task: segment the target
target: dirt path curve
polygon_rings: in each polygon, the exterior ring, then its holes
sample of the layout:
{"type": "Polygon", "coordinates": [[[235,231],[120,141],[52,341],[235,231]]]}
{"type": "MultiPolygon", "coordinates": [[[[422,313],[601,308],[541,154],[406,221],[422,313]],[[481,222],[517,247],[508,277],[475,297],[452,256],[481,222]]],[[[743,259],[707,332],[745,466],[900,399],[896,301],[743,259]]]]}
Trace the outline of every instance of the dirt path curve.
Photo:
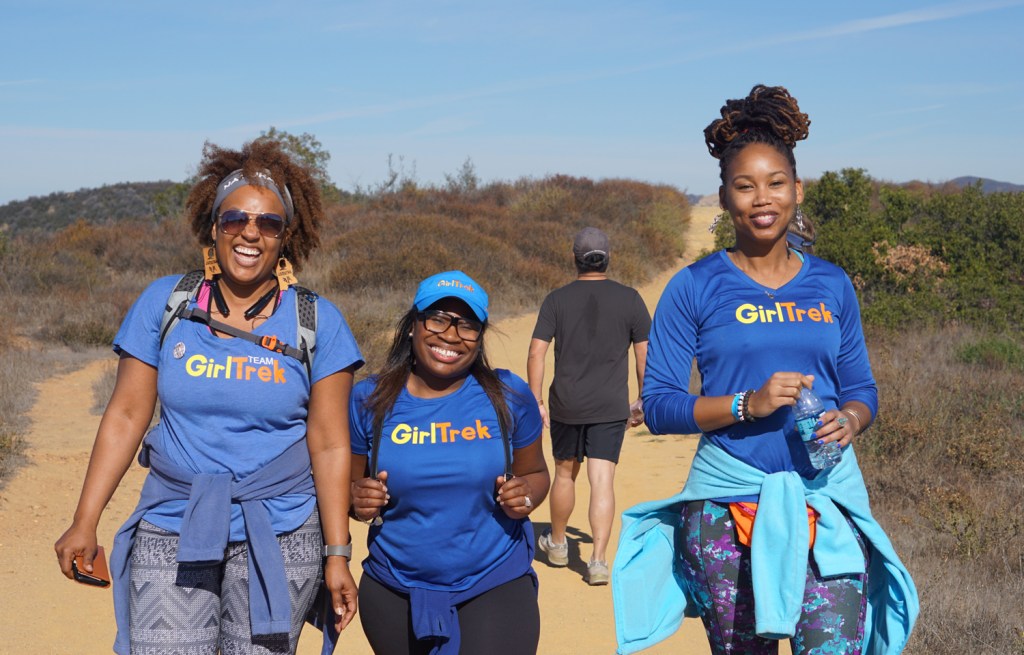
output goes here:
{"type": "MultiPolygon", "coordinates": [[[[24,655],[82,655],[110,653],[114,632],[111,592],[70,583],[58,571],[52,545],[71,520],[99,417],[90,414],[93,381],[115,362],[110,358],[40,383],[37,402],[31,411],[32,428],[28,436],[28,464],[14,476],[0,494],[0,597],[7,629],[0,643],[0,653],[24,655]]],[[[542,634],[540,652],[545,655],[613,653],[615,643],[609,587],[590,588],[581,580],[585,565],[579,557],[588,556],[587,485],[581,478],[577,486],[577,503],[570,528],[572,562],[568,568],[550,568],[541,561],[535,566],[541,581],[542,634]]],[[[696,444],[694,437],[654,437],[641,428],[629,433],[616,477],[617,511],[644,500],[668,496],[680,489],[696,444]]],[[[526,354],[536,315],[526,315],[503,321],[498,326],[504,334],[492,347],[492,363],[525,376],[526,354]]],[[[109,546],[118,525],[131,513],[146,471],[132,466],[99,525],[99,541],[109,546]]],[[[709,652],[699,622],[687,621],[677,635],[648,652],[652,654],[703,655],[709,652]]],[[[688,258],[711,243],[707,227],[717,210],[696,206],[689,230],[688,258]]],[[[338,652],[347,655],[367,655],[371,653],[357,622],[343,636],[338,652]]],[[[652,311],[673,270],[666,272],[640,290],[652,311]]],[[[298,651],[304,655],[318,653],[319,634],[307,629],[298,651]]],[[[352,533],[357,552],[365,549],[365,527],[355,522],[352,533]]],[[[533,515],[538,529],[547,526],[548,512],[545,506],[533,515]]],[[[617,541],[617,526],[611,542],[617,541]]]]}

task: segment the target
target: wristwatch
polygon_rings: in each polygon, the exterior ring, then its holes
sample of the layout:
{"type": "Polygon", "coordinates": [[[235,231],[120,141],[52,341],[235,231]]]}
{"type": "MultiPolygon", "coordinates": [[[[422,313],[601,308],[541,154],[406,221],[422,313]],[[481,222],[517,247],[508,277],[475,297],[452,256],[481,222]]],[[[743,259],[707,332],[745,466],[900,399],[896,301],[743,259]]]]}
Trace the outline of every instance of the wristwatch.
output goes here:
{"type": "Polygon", "coordinates": [[[351,543],[346,545],[324,545],[323,552],[323,557],[334,556],[341,556],[351,560],[352,554],[352,547],[351,543]]]}

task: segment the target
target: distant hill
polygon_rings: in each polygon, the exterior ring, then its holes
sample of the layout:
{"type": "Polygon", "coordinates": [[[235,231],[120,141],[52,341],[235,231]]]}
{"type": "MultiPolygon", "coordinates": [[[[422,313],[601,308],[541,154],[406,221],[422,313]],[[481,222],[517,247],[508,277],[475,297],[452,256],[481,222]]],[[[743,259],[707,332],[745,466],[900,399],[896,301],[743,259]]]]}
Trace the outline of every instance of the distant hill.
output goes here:
{"type": "MultiPolygon", "coordinates": [[[[182,184],[169,181],[121,183],[70,192],[58,192],[43,196],[37,196],[0,205],[0,230],[15,232],[34,229],[55,230],[81,219],[91,223],[105,224],[129,218],[159,217],[176,213],[182,207],[187,188],[182,184]]],[[[941,184],[917,182],[909,182],[902,186],[922,184],[933,186],[951,185],[960,188],[972,185],[981,180],[983,193],[1006,192],[1024,192],[1024,185],[971,176],[962,176],[941,184]]],[[[705,195],[685,194],[692,206],[716,206],[718,202],[717,194],[705,195]]]]}
{"type": "Polygon", "coordinates": [[[180,206],[183,199],[180,185],[169,181],[122,183],[71,192],[59,192],[11,202],[0,206],[0,227],[13,232],[34,229],[55,230],[81,219],[94,223],[107,223],[129,218],[142,218],[161,215],[180,206]]]}
{"type": "Polygon", "coordinates": [[[982,189],[983,193],[1007,192],[1020,192],[1024,191],[1024,185],[1016,184],[971,176],[962,176],[949,181],[950,183],[962,188],[973,185],[979,181],[982,183],[982,189]]]}

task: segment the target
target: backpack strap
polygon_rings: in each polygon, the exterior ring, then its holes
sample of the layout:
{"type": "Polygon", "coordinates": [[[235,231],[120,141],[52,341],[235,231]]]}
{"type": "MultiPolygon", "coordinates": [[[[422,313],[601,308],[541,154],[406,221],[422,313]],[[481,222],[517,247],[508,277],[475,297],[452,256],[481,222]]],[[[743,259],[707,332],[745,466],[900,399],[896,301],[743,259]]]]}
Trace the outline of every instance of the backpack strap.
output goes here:
{"type": "Polygon", "coordinates": [[[318,294],[313,291],[298,285],[291,285],[296,293],[296,307],[298,347],[305,355],[303,361],[307,369],[307,373],[311,379],[312,374],[311,369],[316,350],[316,344],[317,338],[316,334],[318,318],[317,305],[318,294]]]}
{"type": "Polygon", "coordinates": [[[189,272],[180,278],[168,298],[161,323],[159,343],[161,347],[166,336],[181,319],[192,320],[205,324],[216,330],[251,342],[262,347],[297,359],[303,363],[309,377],[316,348],[317,310],[317,302],[318,296],[315,292],[294,284],[296,308],[298,347],[293,347],[272,336],[261,337],[238,329],[214,319],[205,310],[198,308],[188,309],[188,305],[195,300],[205,278],[205,273],[202,269],[189,272]]]}
{"type": "Polygon", "coordinates": [[[159,336],[159,346],[162,346],[166,336],[181,318],[190,301],[194,300],[205,277],[204,271],[200,269],[189,272],[181,277],[169,296],[163,314],[159,336]]]}

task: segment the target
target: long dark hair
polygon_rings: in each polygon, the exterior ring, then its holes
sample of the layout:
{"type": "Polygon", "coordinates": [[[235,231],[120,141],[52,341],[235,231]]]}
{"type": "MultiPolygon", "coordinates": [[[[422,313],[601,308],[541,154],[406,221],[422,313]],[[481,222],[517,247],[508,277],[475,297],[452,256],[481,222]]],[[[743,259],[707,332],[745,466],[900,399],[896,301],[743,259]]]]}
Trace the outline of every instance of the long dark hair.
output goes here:
{"type": "MultiPolygon", "coordinates": [[[[414,330],[418,311],[414,306],[400,318],[383,367],[375,377],[375,388],[366,400],[366,407],[373,413],[374,437],[379,434],[387,415],[393,408],[413,369],[414,363],[411,334],[414,330]]],[[[494,407],[502,434],[510,436],[511,416],[506,397],[512,391],[498,376],[487,360],[485,345],[485,336],[489,326],[485,323],[479,338],[477,356],[468,372],[476,379],[494,407]]]]}

